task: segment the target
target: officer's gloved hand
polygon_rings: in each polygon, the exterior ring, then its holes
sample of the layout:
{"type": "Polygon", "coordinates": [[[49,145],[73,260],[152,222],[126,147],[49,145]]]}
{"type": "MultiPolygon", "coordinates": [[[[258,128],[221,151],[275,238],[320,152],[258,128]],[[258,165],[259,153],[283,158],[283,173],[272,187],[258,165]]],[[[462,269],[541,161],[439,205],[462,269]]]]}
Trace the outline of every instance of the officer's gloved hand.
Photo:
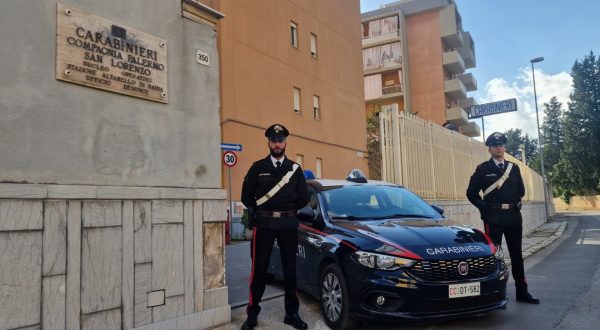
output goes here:
{"type": "Polygon", "coordinates": [[[479,207],[480,212],[483,213],[487,211],[488,210],[488,206],[487,202],[482,200],[479,204],[478,209],[479,207]]]}
{"type": "Polygon", "coordinates": [[[254,227],[255,223],[256,211],[252,208],[248,208],[244,211],[247,213],[247,228],[251,230],[254,227]]]}

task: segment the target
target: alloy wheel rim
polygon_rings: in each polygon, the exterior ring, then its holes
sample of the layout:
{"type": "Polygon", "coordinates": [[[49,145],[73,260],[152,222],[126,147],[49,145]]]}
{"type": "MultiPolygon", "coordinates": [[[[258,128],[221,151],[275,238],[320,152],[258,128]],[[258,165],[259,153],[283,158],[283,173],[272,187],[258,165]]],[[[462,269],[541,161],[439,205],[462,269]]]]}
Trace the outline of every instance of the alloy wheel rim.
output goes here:
{"type": "Polygon", "coordinates": [[[329,320],[333,322],[337,321],[340,316],[342,308],[342,293],[340,283],[336,275],[328,272],[323,280],[322,287],[322,294],[321,298],[324,309],[326,316],[329,320]]]}

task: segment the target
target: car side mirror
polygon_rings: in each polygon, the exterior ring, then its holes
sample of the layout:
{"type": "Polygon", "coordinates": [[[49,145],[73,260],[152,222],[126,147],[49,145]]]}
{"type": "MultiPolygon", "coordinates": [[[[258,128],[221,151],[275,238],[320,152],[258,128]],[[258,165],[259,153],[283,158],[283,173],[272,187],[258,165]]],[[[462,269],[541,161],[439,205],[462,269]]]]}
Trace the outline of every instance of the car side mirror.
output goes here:
{"type": "Polygon", "coordinates": [[[315,220],[315,213],[313,209],[309,206],[305,206],[305,207],[299,210],[297,214],[300,221],[309,222],[314,222],[315,220]]]}
{"type": "Polygon", "coordinates": [[[444,212],[444,209],[437,205],[431,205],[432,207],[433,208],[441,215],[443,216],[444,212]]]}

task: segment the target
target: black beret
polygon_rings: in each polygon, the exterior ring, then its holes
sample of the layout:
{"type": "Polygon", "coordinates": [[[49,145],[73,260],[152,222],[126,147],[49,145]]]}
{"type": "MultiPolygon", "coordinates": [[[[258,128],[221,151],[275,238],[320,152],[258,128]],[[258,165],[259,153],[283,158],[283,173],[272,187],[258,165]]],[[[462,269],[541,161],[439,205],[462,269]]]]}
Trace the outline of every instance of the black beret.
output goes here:
{"type": "Polygon", "coordinates": [[[486,139],[485,144],[487,146],[491,146],[506,145],[507,141],[507,139],[505,135],[501,133],[497,132],[494,132],[486,139]]]}
{"type": "Polygon", "coordinates": [[[289,131],[283,125],[279,124],[274,124],[267,128],[265,132],[265,136],[270,139],[284,139],[289,135],[289,131]]]}

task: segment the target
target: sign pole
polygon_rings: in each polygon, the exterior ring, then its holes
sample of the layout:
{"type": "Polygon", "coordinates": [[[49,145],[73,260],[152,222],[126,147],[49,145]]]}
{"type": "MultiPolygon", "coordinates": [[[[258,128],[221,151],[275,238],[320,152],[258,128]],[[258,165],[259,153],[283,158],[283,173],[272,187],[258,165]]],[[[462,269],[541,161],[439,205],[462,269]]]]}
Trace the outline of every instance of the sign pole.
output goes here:
{"type": "MultiPolygon", "coordinates": [[[[229,202],[228,209],[228,218],[227,222],[229,223],[226,227],[231,235],[233,212],[232,202],[231,183],[231,167],[235,166],[237,162],[237,155],[232,151],[226,151],[223,155],[223,161],[224,165],[228,167],[228,204],[229,202]]],[[[227,240],[227,245],[229,242],[227,240]]]]}
{"type": "Polygon", "coordinates": [[[485,130],[484,121],[484,117],[481,117],[482,121],[482,137],[485,144],[485,130]]]}
{"type": "Polygon", "coordinates": [[[232,219],[233,209],[232,204],[231,181],[231,167],[228,166],[228,196],[229,210],[228,214],[229,218],[229,232],[231,236],[232,230],[232,219]]]}

